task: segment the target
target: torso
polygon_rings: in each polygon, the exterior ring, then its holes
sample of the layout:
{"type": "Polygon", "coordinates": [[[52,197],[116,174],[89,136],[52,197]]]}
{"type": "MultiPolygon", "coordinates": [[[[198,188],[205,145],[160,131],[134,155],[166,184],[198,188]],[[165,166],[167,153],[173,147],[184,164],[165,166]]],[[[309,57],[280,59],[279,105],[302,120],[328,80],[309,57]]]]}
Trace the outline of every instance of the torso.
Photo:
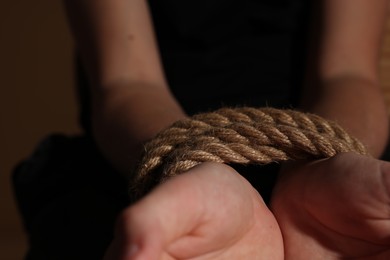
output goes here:
{"type": "Polygon", "coordinates": [[[287,1],[277,0],[262,1],[258,0],[204,0],[192,1],[170,0],[163,1],[149,0],[156,33],[159,43],[160,51],[168,82],[175,96],[189,114],[211,110],[223,106],[249,105],[254,106],[292,107],[296,105],[302,83],[305,54],[305,37],[309,10],[308,1],[300,0],[287,1]]]}
{"type": "MultiPolygon", "coordinates": [[[[300,92],[304,70],[306,33],[308,22],[309,0],[201,0],[193,1],[171,0],[149,0],[150,7],[166,77],[174,95],[188,114],[209,111],[225,106],[249,106],[296,107],[300,92]]],[[[86,132],[90,132],[90,112],[88,83],[80,65],[78,71],[78,90],[80,94],[81,114],[80,121],[86,132]]]]}

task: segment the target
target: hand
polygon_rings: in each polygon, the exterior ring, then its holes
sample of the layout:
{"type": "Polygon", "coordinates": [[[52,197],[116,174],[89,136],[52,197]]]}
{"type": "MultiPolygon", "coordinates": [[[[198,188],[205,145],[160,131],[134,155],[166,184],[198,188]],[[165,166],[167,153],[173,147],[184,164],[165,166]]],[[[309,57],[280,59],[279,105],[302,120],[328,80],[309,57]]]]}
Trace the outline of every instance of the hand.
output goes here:
{"type": "Polygon", "coordinates": [[[283,234],[286,259],[390,259],[390,163],[350,153],[345,153],[329,159],[307,164],[296,164],[284,169],[281,174],[272,199],[271,206],[283,234]]]}
{"type": "Polygon", "coordinates": [[[147,260],[194,259],[283,259],[283,244],[280,230],[273,215],[269,210],[256,190],[241,176],[234,170],[226,165],[214,163],[205,163],[192,169],[188,172],[174,178],[159,186],[141,201],[125,210],[117,223],[116,236],[107,253],[105,259],[128,259],[147,260]]]}

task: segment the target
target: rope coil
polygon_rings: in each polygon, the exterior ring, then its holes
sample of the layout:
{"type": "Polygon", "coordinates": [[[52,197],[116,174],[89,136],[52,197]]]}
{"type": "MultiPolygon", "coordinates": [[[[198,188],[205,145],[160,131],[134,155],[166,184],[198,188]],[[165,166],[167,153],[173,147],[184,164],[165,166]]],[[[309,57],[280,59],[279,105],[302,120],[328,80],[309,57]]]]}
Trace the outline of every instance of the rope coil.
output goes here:
{"type": "Polygon", "coordinates": [[[161,132],[153,139],[146,144],[142,160],[131,184],[132,193],[143,194],[157,184],[163,182],[167,179],[184,172],[203,162],[211,162],[243,164],[267,164],[273,162],[281,162],[289,160],[312,160],[331,157],[341,152],[356,152],[364,155],[368,154],[363,144],[351,136],[336,123],[322,118],[316,115],[290,110],[283,110],[271,108],[260,108],[243,107],[239,108],[223,108],[210,113],[203,113],[176,122],[170,127],[161,132]]]}

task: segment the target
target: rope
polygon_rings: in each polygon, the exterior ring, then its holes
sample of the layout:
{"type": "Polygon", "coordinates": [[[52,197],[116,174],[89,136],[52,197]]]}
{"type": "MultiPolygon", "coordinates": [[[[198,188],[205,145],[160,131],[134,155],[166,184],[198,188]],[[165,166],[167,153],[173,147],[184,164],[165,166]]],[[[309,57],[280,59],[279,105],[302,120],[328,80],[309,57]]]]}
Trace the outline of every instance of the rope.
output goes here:
{"type": "Polygon", "coordinates": [[[131,184],[132,193],[143,194],[157,184],[186,171],[203,162],[216,162],[230,164],[267,164],[273,162],[281,162],[289,160],[312,160],[331,157],[341,152],[355,152],[366,155],[366,149],[358,140],[352,137],[335,122],[328,121],[318,116],[291,110],[282,110],[271,108],[259,108],[244,107],[240,108],[223,108],[213,112],[199,114],[176,122],[170,127],[161,132],[153,139],[146,144],[143,158],[131,184]]]}

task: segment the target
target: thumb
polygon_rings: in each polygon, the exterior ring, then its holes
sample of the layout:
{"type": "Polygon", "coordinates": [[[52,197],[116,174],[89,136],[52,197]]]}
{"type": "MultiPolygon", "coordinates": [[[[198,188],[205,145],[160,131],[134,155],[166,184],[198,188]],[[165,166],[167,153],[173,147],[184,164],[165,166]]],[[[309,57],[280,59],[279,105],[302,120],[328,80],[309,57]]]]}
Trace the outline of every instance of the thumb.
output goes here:
{"type": "Polygon", "coordinates": [[[183,174],[170,180],[158,187],[147,196],[123,212],[118,220],[116,231],[116,238],[109,250],[111,252],[120,252],[120,259],[135,259],[140,260],[147,259],[149,260],[160,259],[164,252],[170,244],[180,237],[190,233],[199,223],[201,218],[202,206],[201,191],[196,184],[196,177],[192,174],[183,174]]]}

